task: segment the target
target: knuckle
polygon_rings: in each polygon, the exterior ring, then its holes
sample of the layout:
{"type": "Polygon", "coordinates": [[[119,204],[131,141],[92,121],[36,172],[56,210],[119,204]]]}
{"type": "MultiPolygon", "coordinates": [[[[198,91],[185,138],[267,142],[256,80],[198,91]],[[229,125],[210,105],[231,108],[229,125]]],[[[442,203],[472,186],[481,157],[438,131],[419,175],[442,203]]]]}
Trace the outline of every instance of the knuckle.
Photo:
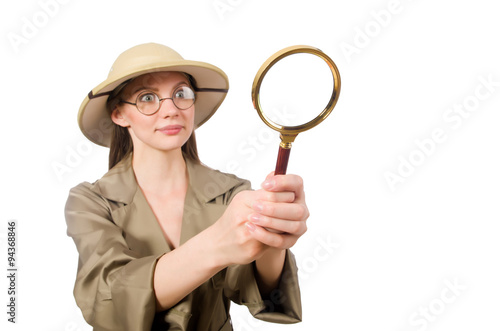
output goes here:
{"type": "Polygon", "coordinates": [[[301,205],[302,213],[302,218],[303,220],[307,220],[308,219],[310,214],[309,215],[309,211],[308,209],[305,205],[301,205]]]}
{"type": "Polygon", "coordinates": [[[295,179],[298,187],[301,188],[303,188],[304,184],[303,178],[297,175],[295,175],[295,179]]]}
{"type": "Polygon", "coordinates": [[[276,211],[276,207],[273,205],[275,204],[263,203],[263,212],[268,215],[274,215],[275,211],[276,211]]]}
{"type": "Polygon", "coordinates": [[[248,240],[248,234],[247,234],[243,231],[241,232],[240,232],[234,237],[236,237],[235,240],[237,244],[237,245],[241,246],[245,244],[248,240]]]}
{"type": "Polygon", "coordinates": [[[255,257],[259,255],[261,251],[261,249],[260,245],[256,244],[252,245],[251,244],[247,250],[247,256],[249,260],[251,260],[255,259],[255,257]]]}
{"type": "Polygon", "coordinates": [[[300,189],[303,188],[304,183],[302,177],[298,175],[290,174],[291,175],[287,175],[287,183],[295,187],[300,189]]]}
{"type": "Polygon", "coordinates": [[[262,195],[263,199],[269,201],[274,201],[275,199],[275,194],[273,192],[265,191],[264,191],[262,195]]]}
{"type": "Polygon", "coordinates": [[[299,220],[303,220],[307,218],[307,210],[304,206],[300,205],[297,205],[297,209],[296,213],[299,220]]]}
{"type": "Polygon", "coordinates": [[[292,228],[292,232],[295,233],[300,233],[302,229],[303,226],[302,226],[301,222],[293,222],[292,228]]]}
{"type": "Polygon", "coordinates": [[[264,189],[262,189],[255,191],[256,194],[252,197],[256,200],[265,201],[275,201],[275,195],[273,192],[262,190],[264,189]]]}
{"type": "Polygon", "coordinates": [[[274,242],[274,246],[277,247],[283,247],[285,243],[285,239],[284,236],[280,235],[277,235],[275,239],[273,240],[274,242]]]}

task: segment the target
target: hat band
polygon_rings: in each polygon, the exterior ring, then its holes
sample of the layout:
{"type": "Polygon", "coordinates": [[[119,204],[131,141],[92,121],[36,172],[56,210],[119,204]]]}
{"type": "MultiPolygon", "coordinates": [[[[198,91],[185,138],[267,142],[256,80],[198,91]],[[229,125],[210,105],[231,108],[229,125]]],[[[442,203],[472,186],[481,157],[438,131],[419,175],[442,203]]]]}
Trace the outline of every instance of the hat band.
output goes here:
{"type": "Polygon", "coordinates": [[[228,89],[224,89],[208,88],[199,88],[195,86],[193,86],[194,90],[197,92],[216,92],[227,93],[228,91],[228,89]]]}
{"type": "Polygon", "coordinates": [[[99,93],[94,95],[92,90],[88,94],[89,99],[91,100],[95,98],[97,98],[103,96],[109,96],[112,92],[113,91],[99,93]]]}
{"type": "MultiPolygon", "coordinates": [[[[228,89],[205,88],[198,88],[194,86],[193,87],[196,92],[216,92],[227,93],[228,91],[228,89]]],[[[92,90],[88,94],[89,99],[92,100],[92,99],[104,96],[109,96],[113,91],[104,92],[100,93],[94,95],[92,90]]]]}

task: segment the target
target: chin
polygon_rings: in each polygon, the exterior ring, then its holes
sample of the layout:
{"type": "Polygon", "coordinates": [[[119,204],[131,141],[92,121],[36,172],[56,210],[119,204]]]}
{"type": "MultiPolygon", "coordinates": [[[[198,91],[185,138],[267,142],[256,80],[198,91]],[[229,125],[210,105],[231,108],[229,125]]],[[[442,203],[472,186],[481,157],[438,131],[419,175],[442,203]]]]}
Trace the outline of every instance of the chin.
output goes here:
{"type": "Polygon", "coordinates": [[[181,139],[180,139],[176,141],[170,141],[167,143],[161,143],[154,147],[156,148],[156,149],[167,152],[174,150],[181,149],[184,144],[185,144],[187,140],[181,139]]]}

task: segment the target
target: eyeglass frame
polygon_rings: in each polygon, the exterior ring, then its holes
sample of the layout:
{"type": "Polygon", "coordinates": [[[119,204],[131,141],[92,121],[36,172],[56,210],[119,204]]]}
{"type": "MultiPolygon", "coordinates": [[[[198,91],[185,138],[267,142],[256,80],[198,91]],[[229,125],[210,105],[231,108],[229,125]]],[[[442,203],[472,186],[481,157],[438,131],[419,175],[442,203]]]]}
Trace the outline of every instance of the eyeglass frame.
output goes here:
{"type": "Polygon", "coordinates": [[[183,85],[178,87],[172,92],[172,96],[170,97],[164,98],[160,98],[158,94],[152,91],[146,90],[138,94],[136,98],[136,103],[134,103],[124,100],[120,98],[120,102],[136,106],[136,109],[142,114],[146,116],[151,116],[157,113],[160,109],[163,101],[167,99],[173,100],[172,101],[173,105],[179,110],[185,110],[191,107],[195,104],[196,98],[196,89],[192,88],[188,86],[183,85]],[[157,110],[152,113],[147,114],[141,111],[138,106],[137,103],[138,98],[144,94],[145,92],[153,94],[157,97],[158,101],[158,106],[157,110]],[[192,91],[194,96],[193,101],[193,102],[189,107],[185,108],[181,108],[175,103],[174,99],[174,95],[180,88],[188,88],[192,91]]]}

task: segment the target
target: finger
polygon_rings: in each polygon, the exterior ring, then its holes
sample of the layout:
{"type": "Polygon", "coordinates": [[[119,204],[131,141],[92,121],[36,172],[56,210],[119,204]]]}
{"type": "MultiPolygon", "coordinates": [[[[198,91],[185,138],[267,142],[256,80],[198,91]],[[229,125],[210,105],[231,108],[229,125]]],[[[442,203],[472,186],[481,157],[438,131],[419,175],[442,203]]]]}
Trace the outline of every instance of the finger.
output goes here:
{"type": "Polygon", "coordinates": [[[255,200],[261,200],[271,202],[276,202],[291,203],[295,201],[295,193],[293,192],[272,192],[264,190],[259,190],[255,191],[256,195],[255,196],[255,200]]]}
{"type": "Polygon", "coordinates": [[[297,236],[303,235],[307,230],[307,226],[305,221],[295,221],[278,219],[270,217],[255,213],[249,215],[248,220],[254,224],[262,227],[269,231],[277,233],[285,233],[297,236]]]}
{"type": "Polygon", "coordinates": [[[293,203],[295,200],[295,194],[292,192],[271,192],[263,190],[258,190],[256,191],[247,191],[241,192],[232,200],[234,201],[237,199],[243,203],[248,209],[249,213],[250,213],[254,210],[253,206],[263,203],[293,203]]]}
{"type": "Polygon", "coordinates": [[[270,172],[266,177],[266,181],[267,180],[273,177],[275,172],[274,171],[270,172]]]}
{"type": "Polygon", "coordinates": [[[265,190],[275,192],[282,192],[286,191],[295,193],[296,199],[303,200],[305,199],[303,179],[299,176],[290,174],[288,175],[279,175],[266,178],[266,181],[263,182],[262,186],[265,190]]]}
{"type": "Polygon", "coordinates": [[[257,213],[269,217],[286,220],[290,220],[301,221],[306,220],[309,216],[309,212],[305,204],[295,203],[289,203],[273,202],[258,200],[251,205],[251,208],[257,213]]]}
{"type": "Polygon", "coordinates": [[[297,240],[297,237],[287,234],[281,234],[270,232],[263,228],[259,226],[255,225],[246,226],[253,238],[268,246],[277,248],[281,249],[285,249],[289,248],[293,246],[297,240]]]}

